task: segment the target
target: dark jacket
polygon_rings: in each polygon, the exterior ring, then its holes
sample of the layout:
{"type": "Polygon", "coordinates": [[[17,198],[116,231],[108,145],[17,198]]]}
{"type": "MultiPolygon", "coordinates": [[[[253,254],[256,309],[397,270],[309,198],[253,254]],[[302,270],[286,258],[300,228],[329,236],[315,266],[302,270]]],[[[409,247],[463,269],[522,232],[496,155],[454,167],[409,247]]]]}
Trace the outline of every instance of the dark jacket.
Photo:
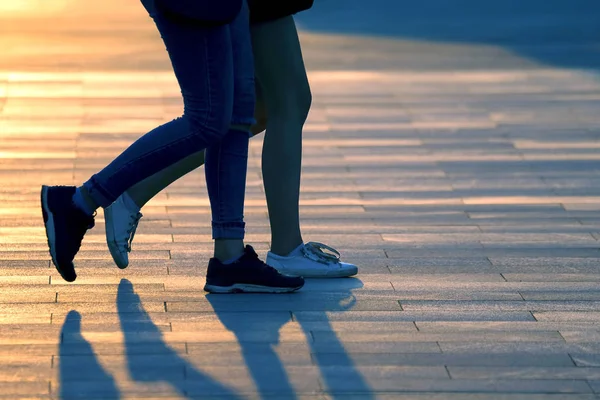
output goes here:
{"type": "Polygon", "coordinates": [[[248,2],[250,13],[250,22],[253,23],[265,22],[289,16],[301,11],[307,10],[312,7],[314,0],[248,0],[248,2]]]}

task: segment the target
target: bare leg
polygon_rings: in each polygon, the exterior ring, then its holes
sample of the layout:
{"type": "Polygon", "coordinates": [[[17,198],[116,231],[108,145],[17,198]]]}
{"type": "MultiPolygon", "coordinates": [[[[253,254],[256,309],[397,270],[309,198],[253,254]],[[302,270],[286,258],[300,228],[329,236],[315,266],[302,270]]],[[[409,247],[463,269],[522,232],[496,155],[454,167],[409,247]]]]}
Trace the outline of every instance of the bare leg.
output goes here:
{"type": "Polygon", "coordinates": [[[189,156],[176,163],[169,168],[163,170],[158,173],[151,176],[133,186],[127,190],[128,194],[135,203],[141,208],[152,198],[166,187],[184,175],[200,166],[204,164],[204,151],[189,156]]]}
{"type": "MultiPolygon", "coordinates": [[[[181,177],[203,165],[205,161],[205,153],[203,151],[189,156],[170,167],[159,172],[138,183],[127,190],[127,193],[136,204],[141,208],[151,199],[166,187],[181,177]]],[[[256,123],[251,128],[251,133],[255,135],[263,132],[266,128],[267,119],[266,106],[259,86],[256,85],[256,96],[255,117],[256,123]]],[[[247,126],[232,126],[233,129],[242,130],[247,130],[247,126]]]]}
{"type": "MultiPolygon", "coordinates": [[[[311,96],[295,24],[291,16],[251,27],[257,79],[257,101],[255,115],[257,124],[251,128],[254,135],[267,129],[263,145],[262,168],[272,234],[271,252],[280,255],[286,255],[303,242],[299,222],[299,198],[302,144],[302,128],[310,108],[311,96]]],[[[168,185],[204,163],[204,152],[190,156],[131,187],[127,192],[136,204],[141,207],[168,185]]]]}
{"type": "Polygon", "coordinates": [[[295,23],[292,16],[251,26],[255,63],[255,73],[268,115],[262,155],[262,170],[272,234],[271,251],[278,255],[287,255],[303,242],[300,230],[299,217],[299,199],[302,147],[302,131],[311,103],[311,95],[295,23]]]}

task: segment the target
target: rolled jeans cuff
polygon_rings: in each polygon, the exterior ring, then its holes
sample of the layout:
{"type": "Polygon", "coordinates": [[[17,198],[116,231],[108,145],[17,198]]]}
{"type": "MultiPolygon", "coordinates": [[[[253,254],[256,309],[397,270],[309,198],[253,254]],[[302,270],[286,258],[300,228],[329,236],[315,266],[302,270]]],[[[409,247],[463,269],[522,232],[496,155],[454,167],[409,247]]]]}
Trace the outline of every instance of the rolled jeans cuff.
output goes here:
{"type": "Polygon", "coordinates": [[[84,183],[83,186],[94,201],[98,205],[103,208],[110,206],[118,196],[114,196],[108,189],[103,187],[98,180],[95,175],[92,178],[84,183]]]}
{"type": "Polygon", "coordinates": [[[216,222],[212,222],[212,235],[213,239],[244,239],[245,235],[245,222],[224,222],[220,223],[216,222]]]}
{"type": "Polygon", "coordinates": [[[254,117],[237,117],[234,115],[231,120],[230,125],[231,126],[235,126],[235,125],[239,126],[241,125],[250,127],[257,123],[254,117]]]}

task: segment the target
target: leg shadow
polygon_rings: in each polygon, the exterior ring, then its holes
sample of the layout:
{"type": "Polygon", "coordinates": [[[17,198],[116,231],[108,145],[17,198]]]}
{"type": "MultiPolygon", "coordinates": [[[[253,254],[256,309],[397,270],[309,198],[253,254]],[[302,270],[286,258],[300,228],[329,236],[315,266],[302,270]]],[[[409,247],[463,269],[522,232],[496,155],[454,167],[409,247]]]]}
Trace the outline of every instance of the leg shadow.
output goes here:
{"type": "Polygon", "coordinates": [[[279,329],[292,319],[288,311],[262,313],[244,312],[236,311],[235,303],[246,297],[250,303],[255,298],[260,297],[263,301],[266,296],[274,296],[273,300],[282,295],[232,295],[210,294],[206,296],[222,324],[235,335],[241,348],[241,352],[250,374],[255,383],[261,398],[270,398],[274,396],[278,398],[293,400],[297,397],[284,366],[275,348],[279,343],[279,329]]]}
{"type": "MultiPolygon", "coordinates": [[[[362,400],[368,400],[375,399],[372,389],[357,369],[352,359],[337,336],[325,312],[318,311],[308,314],[301,312],[294,313],[295,318],[302,328],[312,348],[313,359],[320,369],[325,391],[332,399],[347,398],[342,392],[358,394],[362,400]],[[314,327],[317,326],[317,330],[326,336],[326,341],[312,340],[314,327]]],[[[330,311],[342,312],[351,310],[357,302],[352,290],[363,288],[362,280],[355,278],[345,278],[332,280],[307,280],[307,286],[314,284],[323,286],[323,290],[318,292],[304,291],[297,294],[305,299],[299,301],[313,302],[311,309],[324,309],[330,311]],[[318,303],[322,301],[322,306],[318,303]]]]}
{"type": "Polygon", "coordinates": [[[141,305],[136,309],[127,306],[132,303],[141,304],[139,296],[135,293],[132,283],[126,279],[122,279],[119,285],[117,297],[117,307],[124,336],[128,370],[132,379],[139,382],[148,383],[167,383],[182,396],[188,398],[198,398],[200,393],[204,397],[222,396],[231,399],[242,399],[235,392],[201,372],[165,343],[161,332],[141,305]],[[141,356],[137,350],[140,345],[151,347],[153,356],[141,356]],[[145,339],[140,342],[140,334],[145,339]]]}
{"type": "Polygon", "coordinates": [[[81,316],[77,311],[71,310],[66,317],[61,332],[61,341],[59,349],[59,380],[60,384],[59,399],[120,399],[120,394],[113,377],[104,370],[98,361],[91,345],[81,334],[81,316]]]}

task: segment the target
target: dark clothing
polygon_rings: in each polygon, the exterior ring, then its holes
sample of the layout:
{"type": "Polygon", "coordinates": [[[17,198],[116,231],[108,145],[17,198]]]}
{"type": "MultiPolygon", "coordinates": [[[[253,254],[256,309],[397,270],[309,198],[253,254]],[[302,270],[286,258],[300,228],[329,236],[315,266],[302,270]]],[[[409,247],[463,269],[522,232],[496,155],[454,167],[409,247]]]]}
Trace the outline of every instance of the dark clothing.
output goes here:
{"type": "Polygon", "coordinates": [[[263,0],[248,0],[248,3],[250,11],[250,23],[259,23],[274,20],[292,15],[305,10],[310,9],[313,5],[314,0],[279,0],[275,1],[263,0]]]}

